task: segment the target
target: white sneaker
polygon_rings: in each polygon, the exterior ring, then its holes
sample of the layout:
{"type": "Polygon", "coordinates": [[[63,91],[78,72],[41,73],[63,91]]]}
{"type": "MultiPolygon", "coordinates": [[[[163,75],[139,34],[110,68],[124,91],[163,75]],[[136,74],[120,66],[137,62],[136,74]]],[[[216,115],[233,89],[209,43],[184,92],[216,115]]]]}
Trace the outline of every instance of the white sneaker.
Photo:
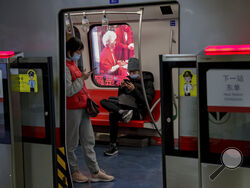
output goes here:
{"type": "Polygon", "coordinates": [[[88,178],[79,171],[77,171],[73,173],[72,176],[72,180],[73,182],[82,183],[88,182],[88,178]]]}
{"type": "Polygon", "coordinates": [[[99,171],[97,174],[92,174],[91,177],[92,175],[91,180],[91,182],[109,182],[114,180],[114,176],[108,175],[104,172],[100,170],[99,171]]]}
{"type": "Polygon", "coordinates": [[[122,116],[123,121],[126,123],[128,123],[132,118],[133,114],[133,110],[127,110],[129,111],[125,111],[122,116]]]}

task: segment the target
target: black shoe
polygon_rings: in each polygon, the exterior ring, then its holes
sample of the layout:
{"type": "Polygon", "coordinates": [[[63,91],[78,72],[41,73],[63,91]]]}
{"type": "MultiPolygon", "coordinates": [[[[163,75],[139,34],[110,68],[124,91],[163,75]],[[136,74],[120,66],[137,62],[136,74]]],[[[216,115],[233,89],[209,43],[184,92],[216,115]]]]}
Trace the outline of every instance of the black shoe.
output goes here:
{"type": "Polygon", "coordinates": [[[108,156],[112,156],[118,154],[118,150],[116,146],[111,144],[109,149],[105,151],[104,150],[104,155],[108,156]]]}

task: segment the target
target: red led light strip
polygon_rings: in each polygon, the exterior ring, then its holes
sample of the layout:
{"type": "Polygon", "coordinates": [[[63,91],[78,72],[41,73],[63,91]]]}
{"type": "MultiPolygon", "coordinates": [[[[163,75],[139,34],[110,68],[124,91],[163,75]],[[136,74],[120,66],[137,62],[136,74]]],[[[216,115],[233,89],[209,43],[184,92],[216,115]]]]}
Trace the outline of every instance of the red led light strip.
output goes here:
{"type": "Polygon", "coordinates": [[[16,54],[12,51],[0,51],[0,58],[8,58],[13,56],[16,54]]]}
{"type": "Polygon", "coordinates": [[[209,46],[205,48],[205,51],[204,49],[206,55],[223,55],[240,54],[250,54],[250,44],[245,44],[247,45],[229,45],[213,46],[209,46]]]}

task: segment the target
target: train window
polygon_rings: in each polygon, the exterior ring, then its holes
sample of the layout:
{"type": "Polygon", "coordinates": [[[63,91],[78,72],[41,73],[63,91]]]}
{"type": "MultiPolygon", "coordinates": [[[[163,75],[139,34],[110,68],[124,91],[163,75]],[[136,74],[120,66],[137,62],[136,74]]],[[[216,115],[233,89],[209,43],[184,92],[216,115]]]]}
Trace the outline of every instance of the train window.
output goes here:
{"type": "Polygon", "coordinates": [[[90,50],[92,55],[92,66],[94,71],[93,76],[94,82],[99,86],[118,86],[122,80],[128,76],[127,66],[129,57],[134,57],[134,46],[133,33],[131,27],[127,24],[121,24],[117,25],[110,25],[108,30],[104,27],[100,25],[95,26],[91,28],[90,32],[91,46],[90,50]]]}
{"type": "Polygon", "coordinates": [[[174,138],[174,147],[176,150],[185,151],[198,152],[198,143],[197,120],[197,85],[196,68],[182,68],[172,68],[172,86],[174,99],[173,100],[173,121],[174,119],[173,125],[174,125],[173,129],[174,133],[173,132],[174,138]]]}
{"type": "MultiPolygon", "coordinates": [[[[46,123],[44,114],[45,110],[45,106],[43,88],[43,70],[39,68],[35,69],[23,69],[19,68],[18,71],[19,76],[22,81],[18,83],[20,83],[20,101],[21,107],[22,123],[23,137],[28,138],[34,138],[45,139],[46,137],[46,123]],[[31,88],[31,85],[29,85],[27,79],[33,80],[34,88],[31,88]],[[28,74],[33,71],[33,78],[28,74]]],[[[13,72],[17,70],[16,68],[12,68],[13,72]]]]}
{"type": "Polygon", "coordinates": [[[207,71],[207,91],[208,115],[209,137],[210,153],[222,153],[226,149],[230,147],[236,147],[242,152],[244,156],[250,156],[249,146],[250,142],[250,137],[249,133],[250,129],[250,110],[249,93],[250,89],[249,85],[250,77],[250,70],[244,69],[224,69],[220,70],[216,69],[211,69],[207,71]]]}

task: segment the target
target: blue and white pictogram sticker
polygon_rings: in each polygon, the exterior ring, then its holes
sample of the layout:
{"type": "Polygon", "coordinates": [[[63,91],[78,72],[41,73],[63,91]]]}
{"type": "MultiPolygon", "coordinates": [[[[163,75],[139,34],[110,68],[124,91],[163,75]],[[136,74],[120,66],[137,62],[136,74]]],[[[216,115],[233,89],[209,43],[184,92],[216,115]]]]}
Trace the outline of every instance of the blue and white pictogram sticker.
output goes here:
{"type": "Polygon", "coordinates": [[[109,0],[110,4],[119,4],[119,0],[109,0]]]}
{"type": "Polygon", "coordinates": [[[175,20],[170,20],[170,26],[175,26],[176,24],[175,20]]]}

